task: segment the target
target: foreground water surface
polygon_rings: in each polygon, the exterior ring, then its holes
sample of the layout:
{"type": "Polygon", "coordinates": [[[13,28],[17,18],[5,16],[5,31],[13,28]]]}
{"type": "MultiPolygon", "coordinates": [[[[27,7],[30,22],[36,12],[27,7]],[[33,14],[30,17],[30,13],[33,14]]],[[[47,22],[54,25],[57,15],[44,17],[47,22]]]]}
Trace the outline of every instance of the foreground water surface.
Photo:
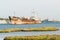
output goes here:
{"type": "MultiPolygon", "coordinates": [[[[39,27],[50,26],[60,28],[60,22],[44,22],[40,24],[26,24],[18,25],[6,24],[0,24],[0,31],[1,29],[14,28],[30,28],[30,27],[34,28],[39,27]]],[[[59,34],[60,36],[60,31],[47,31],[45,32],[17,32],[5,33],[0,33],[0,40],[3,40],[5,36],[27,36],[38,35],[51,34],[59,34]]]]}

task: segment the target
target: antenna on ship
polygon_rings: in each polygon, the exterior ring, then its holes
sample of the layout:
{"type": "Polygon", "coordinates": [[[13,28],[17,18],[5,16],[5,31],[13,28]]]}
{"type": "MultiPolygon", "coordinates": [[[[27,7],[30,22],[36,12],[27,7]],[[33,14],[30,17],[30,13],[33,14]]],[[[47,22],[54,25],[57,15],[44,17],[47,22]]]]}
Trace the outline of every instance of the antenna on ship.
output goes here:
{"type": "Polygon", "coordinates": [[[38,12],[35,12],[33,8],[32,15],[34,17],[38,17],[38,12]]]}
{"type": "Polygon", "coordinates": [[[40,20],[41,22],[41,20],[39,16],[39,12],[37,11],[35,12],[33,8],[33,12],[31,13],[33,13],[33,17],[36,19],[40,20]]]}
{"type": "Polygon", "coordinates": [[[35,16],[35,12],[33,8],[32,15],[34,18],[35,16]]]}
{"type": "Polygon", "coordinates": [[[15,15],[15,10],[14,12],[14,17],[15,15]]]}

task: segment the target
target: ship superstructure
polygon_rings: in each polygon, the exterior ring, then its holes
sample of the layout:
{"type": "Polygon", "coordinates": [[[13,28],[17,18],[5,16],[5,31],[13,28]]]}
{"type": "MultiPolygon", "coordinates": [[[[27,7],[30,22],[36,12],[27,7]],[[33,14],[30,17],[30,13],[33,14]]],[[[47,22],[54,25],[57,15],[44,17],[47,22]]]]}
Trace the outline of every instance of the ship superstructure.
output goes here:
{"type": "Polygon", "coordinates": [[[31,18],[27,17],[20,17],[22,18],[18,17],[12,16],[14,17],[9,16],[10,22],[12,24],[36,24],[41,23],[41,20],[37,18],[33,17],[29,17],[31,18]]]}
{"type": "Polygon", "coordinates": [[[9,18],[0,18],[0,24],[37,24],[41,23],[41,19],[37,17],[35,12],[33,10],[32,14],[34,14],[30,17],[25,16],[21,17],[17,17],[15,14],[15,13],[14,11],[14,16],[9,16],[9,18]]]}

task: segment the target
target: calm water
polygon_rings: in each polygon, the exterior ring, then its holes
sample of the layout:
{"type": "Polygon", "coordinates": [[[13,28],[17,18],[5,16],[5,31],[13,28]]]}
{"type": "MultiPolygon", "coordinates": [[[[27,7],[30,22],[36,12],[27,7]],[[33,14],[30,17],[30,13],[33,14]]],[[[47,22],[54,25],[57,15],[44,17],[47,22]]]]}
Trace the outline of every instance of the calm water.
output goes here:
{"type": "MultiPolygon", "coordinates": [[[[5,24],[0,24],[0,29],[4,29],[11,28],[26,28],[30,27],[34,28],[39,27],[49,26],[53,26],[59,28],[60,28],[60,22],[46,22],[48,23],[44,22],[40,24],[29,24],[21,25],[17,25],[5,24]]],[[[46,34],[59,34],[60,36],[60,31],[49,31],[51,32],[47,31],[45,32],[17,32],[5,33],[0,33],[0,40],[3,40],[5,36],[27,36],[38,35],[43,34],[41,35],[46,34]]]]}

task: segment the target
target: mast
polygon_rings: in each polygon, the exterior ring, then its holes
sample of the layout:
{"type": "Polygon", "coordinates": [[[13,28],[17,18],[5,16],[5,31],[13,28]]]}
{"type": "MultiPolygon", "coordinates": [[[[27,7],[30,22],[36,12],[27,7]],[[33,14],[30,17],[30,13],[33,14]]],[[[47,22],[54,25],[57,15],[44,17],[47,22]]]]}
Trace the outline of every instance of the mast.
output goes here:
{"type": "Polygon", "coordinates": [[[14,12],[14,17],[15,15],[15,10],[14,12]]]}
{"type": "Polygon", "coordinates": [[[36,11],[33,9],[32,14],[33,17],[38,18],[38,12],[34,12],[36,11]]]}
{"type": "Polygon", "coordinates": [[[36,16],[34,9],[33,8],[32,15],[33,17],[37,17],[36,16]]]}

